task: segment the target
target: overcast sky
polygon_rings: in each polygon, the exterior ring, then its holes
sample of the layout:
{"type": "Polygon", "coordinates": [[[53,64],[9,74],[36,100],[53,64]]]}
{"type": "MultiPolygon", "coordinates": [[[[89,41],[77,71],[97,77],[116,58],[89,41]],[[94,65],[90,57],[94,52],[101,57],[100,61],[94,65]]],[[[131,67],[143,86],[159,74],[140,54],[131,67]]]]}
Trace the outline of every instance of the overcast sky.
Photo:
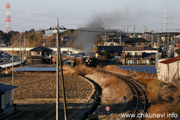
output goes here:
{"type": "Polygon", "coordinates": [[[42,29],[46,29],[52,26],[55,26],[56,22],[56,18],[59,18],[60,24],[70,29],[82,27],[86,27],[91,23],[95,22],[104,23],[99,26],[109,29],[123,29],[127,30],[127,24],[128,26],[128,30],[132,32],[134,24],[136,27],[136,32],[139,32],[145,29],[145,25],[148,30],[163,31],[164,27],[164,22],[165,10],[167,10],[169,18],[168,21],[168,27],[169,31],[177,31],[177,29],[180,29],[180,1],[178,0],[62,0],[64,1],[58,0],[0,0],[0,29],[4,31],[5,29],[5,6],[7,2],[10,2],[12,7],[11,9],[12,29],[18,31],[22,32],[26,30],[29,30],[33,28],[37,30],[42,29]]]}

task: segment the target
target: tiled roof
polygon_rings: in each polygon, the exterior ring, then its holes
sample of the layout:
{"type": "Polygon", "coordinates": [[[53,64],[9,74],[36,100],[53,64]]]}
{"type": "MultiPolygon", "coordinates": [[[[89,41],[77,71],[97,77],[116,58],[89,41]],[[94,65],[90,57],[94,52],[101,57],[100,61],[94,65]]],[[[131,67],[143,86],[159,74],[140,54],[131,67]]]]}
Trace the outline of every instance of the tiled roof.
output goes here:
{"type": "Polygon", "coordinates": [[[1,83],[0,84],[0,93],[2,94],[9,91],[14,89],[18,87],[16,86],[9,85],[1,83]]]}
{"type": "Polygon", "coordinates": [[[129,39],[124,39],[124,42],[127,43],[142,42],[150,42],[143,38],[127,38],[129,39]]]}
{"type": "Polygon", "coordinates": [[[124,47],[123,51],[143,51],[144,49],[144,47],[124,47]]]}
{"type": "Polygon", "coordinates": [[[161,63],[168,64],[178,61],[180,61],[180,56],[176,56],[178,57],[168,59],[160,62],[161,63]]]}
{"type": "Polygon", "coordinates": [[[156,53],[143,53],[143,59],[148,60],[155,59],[156,55],[156,53]]]}
{"type": "Polygon", "coordinates": [[[97,49],[98,47],[98,51],[107,50],[109,50],[110,53],[117,53],[115,52],[120,53],[121,53],[123,49],[123,47],[121,46],[98,46],[97,49]]]}
{"type": "Polygon", "coordinates": [[[37,46],[39,47],[36,47],[30,50],[31,51],[53,51],[53,50],[47,47],[41,46],[37,46]]]}
{"type": "Polygon", "coordinates": [[[155,48],[153,48],[146,46],[145,45],[144,50],[158,50],[155,48]]]}

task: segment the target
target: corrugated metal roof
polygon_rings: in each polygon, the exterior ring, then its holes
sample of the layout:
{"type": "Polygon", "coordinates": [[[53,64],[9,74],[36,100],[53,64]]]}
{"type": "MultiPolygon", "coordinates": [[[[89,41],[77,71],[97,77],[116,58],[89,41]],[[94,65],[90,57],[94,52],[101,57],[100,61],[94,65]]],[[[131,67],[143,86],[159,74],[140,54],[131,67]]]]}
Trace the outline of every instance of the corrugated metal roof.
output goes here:
{"type": "Polygon", "coordinates": [[[14,89],[18,87],[16,86],[9,85],[1,83],[0,84],[0,93],[2,93],[2,94],[9,91],[14,89]]]}
{"type": "Polygon", "coordinates": [[[178,57],[168,59],[161,62],[159,63],[167,64],[174,63],[172,62],[180,61],[180,56],[176,56],[178,57]]]}

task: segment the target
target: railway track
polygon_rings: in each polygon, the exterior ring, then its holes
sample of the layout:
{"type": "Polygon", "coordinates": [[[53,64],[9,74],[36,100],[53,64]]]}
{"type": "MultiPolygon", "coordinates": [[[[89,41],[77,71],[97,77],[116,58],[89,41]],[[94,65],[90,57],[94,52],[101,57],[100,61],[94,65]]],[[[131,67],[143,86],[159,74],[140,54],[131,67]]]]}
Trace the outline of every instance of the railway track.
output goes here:
{"type": "Polygon", "coordinates": [[[127,77],[120,74],[110,72],[106,71],[104,71],[100,70],[103,72],[108,73],[112,75],[114,75],[122,79],[131,89],[134,95],[133,99],[134,101],[135,106],[134,111],[129,114],[131,114],[130,119],[131,120],[142,120],[144,118],[146,107],[146,98],[145,93],[141,87],[140,85],[139,85],[134,81],[127,77]]]}

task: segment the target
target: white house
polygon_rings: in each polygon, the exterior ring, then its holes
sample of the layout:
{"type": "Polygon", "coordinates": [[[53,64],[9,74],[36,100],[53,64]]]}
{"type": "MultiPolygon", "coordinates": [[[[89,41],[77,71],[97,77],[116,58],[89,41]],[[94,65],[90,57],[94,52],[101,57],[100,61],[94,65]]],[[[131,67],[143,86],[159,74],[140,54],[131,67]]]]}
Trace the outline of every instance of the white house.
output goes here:
{"type": "Polygon", "coordinates": [[[180,56],[177,57],[164,60],[159,63],[159,69],[157,75],[158,73],[158,79],[168,83],[172,83],[173,80],[176,80],[180,78],[180,68],[179,70],[180,66],[180,56]]]}
{"type": "Polygon", "coordinates": [[[7,114],[7,113],[11,113],[13,110],[14,112],[15,106],[13,102],[12,90],[18,87],[10,85],[9,85],[1,83],[0,84],[0,115],[7,114]]]}

